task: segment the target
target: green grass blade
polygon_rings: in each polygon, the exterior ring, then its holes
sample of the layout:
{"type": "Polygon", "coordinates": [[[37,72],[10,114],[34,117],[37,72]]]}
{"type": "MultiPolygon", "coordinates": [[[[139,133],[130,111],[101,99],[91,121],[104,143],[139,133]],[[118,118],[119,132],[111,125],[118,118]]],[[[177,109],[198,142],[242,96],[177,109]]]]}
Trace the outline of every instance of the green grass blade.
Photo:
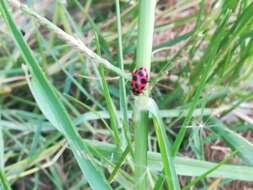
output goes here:
{"type": "Polygon", "coordinates": [[[179,36],[174,39],[168,41],[158,45],[152,49],[154,49],[154,51],[156,51],[163,48],[167,48],[175,45],[190,38],[193,33],[193,31],[189,31],[191,32],[188,32],[179,36]]]}
{"type": "Polygon", "coordinates": [[[121,156],[121,157],[116,165],[113,170],[110,177],[109,176],[109,181],[112,182],[113,180],[120,168],[123,164],[126,159],[127,156],[130,151],[130,146],[127,146],[121,156]]]}
{"type": "Polygon", "coordinates": [[[3,16],[9,28],[18,47],[21,52],[24,59],[29,66],[31,77],[30,81],[28,74],[27,76],[30,88],[37,103],[43,113],[48,120],[62,133],[63,133],[68,141],[76,159],[84,175],[93,189],[111,189],[104,176],[98,168],[93,164],[91,158],[93,158],[87,154],[89,154],[88,149],[82,141],[81,138],[77,132],[73,123],[65,108],[59,100],[56,94],[56,90],[52,87],[40,68],[31,51],[28,45],[24,40],[20,32],[17,28],[10,13],[4,0],[0,0],[0,9],[3,16]]]}
{"type": "Polygon", "coordinates": [[[4,143],[3,134],[3,130],[1,126],[0,128],[0,169],[3,169],[4,167],[4,143]]]}
{"type": "Polygon", "coordinates": [[[169,187],[169,189],[178,190],[180,190],[180,187],[178,178],[175,170],[173,158],[171,154],[171,146],[167,136],[166,133],[163,123],[159,115],[159,110],[155,102],[151,99],[150,100],[150,110],[148,110],[152,113],[153,117],[153,120],[155,128],[157,138],[159,146],[161,153],[163,164],[164,171],[165,175],[165,178],[169,187]]]}
{"type": "Polygon", "coordinates": [[[8,181],[7,180],[6,176],[4,172],[4,143],[2,131],[2,129],[0,126],[0,183],[1,181],[0,185],[0,189],[3,188],[5,190],[9,190],[11,189],[8,181]]]}
{"type": "Polygon", "coordinates": [[[158,178],[154,187],[154,190],[161,190],[163,187],[163,183],[164,185],[165,180],[163,175],[159,175],[161,176],[158,176],[158,178]]]}
{"type": "Polygon", "coordinates": [[[210,125],[210,130],[217,134],[217,135],[225,140],[228,145],[239,152],[239,154],[247,164],[253,165],[253,144],[244,138],[240,135],[231,130],[224,124],[222,122],[215,118],[208,118],[206,122],[210,125]]]}
{"type": "Polygon", "coordinates": [[[110,116],[111,126],[114,133],[113,134],[115,143],[119,145],[121,144],[120,135],[120,134],[119,130],[121,125],[120,122],[115,106],[111,97],[107,82],[105,79],[104,72],[104,67],[100,65],[99,68],[99,73],[101,78],[102,84],[103,93],[106,100],[107,108],[110,116]]]}
{"type": "Polygon", "coordinates": [[[3,188],[3,190],[11,190],[11,188],[3,171],[0,169],[0,180],[1,184],[0,182],[0,188],[3,188]]]}
{"type": "MultiPolygon", "coordinates": [[[[120,77],[119,91],[120,93],[120,109],[123,113],[123,127],[126,139],[129,147],[131,151],[130,151],[133,157],[133,151],[131,143],[131,139],[129,129],[128,115],[127,110],[128,110],[127,105],[126,87],[126,83],[124,78],[122,77],[120,77]]],[[[119,54],[118,58],[119,62],[119,65],[122,71],[124,71],[123,49],[122,42],[122,34],[120,8],[120,4],[119,0],[115,0],[116,8],[117,23],[118,41],[119,54]]]]}
{"type": "MultiPolygon", "coordinates": [[[[174,162],[177,175],[188,176],[199,176],[218,165],[217,164],[217,163],[206,161],[176,156],[174,162]]],[[[242,165],[228,164],[224,164],[214,171],[208,174],[207,177],[221,177],[221,176],[226,179],[240,180],[245,181],[252,181],[253,179],[253,167],[242,165]]],[[[151,152],[149,152],[148,157],[148,166],[150,170],[155,172],[162,171],[163,169],[163,165],[161,155],[157,153],[151,152]]]]}
{"type": "MultiPolygon", "coordinates": [[[[116,109],[115,105],[110,94],[110,93],[107,81],[106,82],[104,71],[104,67],[103,65],[99,65],[98,71],[99,69],[99,78],[101,82],[101,87],[103,91],[103,94],[105,98],[107,107],[110,117],[111,125],[113,133],[114,140],[117,145],[120,145],[121,143],[120,138],[120,134],[119,130],[121,125],[120,122],[116,109]]],[[[96,39],[96,44],[99,55],[101,55],[101,50],[100,41],[99,37],[98,32],[96,29],[96,27],[94,27],[96,39]]]]}
{"type": "Polygon", "coordinates": [[[206,177],[211,173],[216,170],[223,165],[238,152],[236,151],[235,151],[219,163],[204,173],[193,180],[181,190],[186,190],[191,188],[192,186],[197,184],[198,182],[202,180],[206,177]]]}

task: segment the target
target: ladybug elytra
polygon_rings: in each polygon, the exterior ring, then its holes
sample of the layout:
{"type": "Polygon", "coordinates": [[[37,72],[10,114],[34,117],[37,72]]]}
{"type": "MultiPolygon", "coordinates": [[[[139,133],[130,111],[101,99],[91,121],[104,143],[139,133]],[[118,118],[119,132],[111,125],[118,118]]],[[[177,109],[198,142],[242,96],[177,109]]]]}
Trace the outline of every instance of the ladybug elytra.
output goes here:
{"type": "Polygon", "coordinates": [[[132,79],[131,83],[132,91],[134,95],[140,95],[146,86],[148,81],[148,73],[146,68],[140,67],[142,68],[137,69],[136,71],[132,73],[132,79]]]}

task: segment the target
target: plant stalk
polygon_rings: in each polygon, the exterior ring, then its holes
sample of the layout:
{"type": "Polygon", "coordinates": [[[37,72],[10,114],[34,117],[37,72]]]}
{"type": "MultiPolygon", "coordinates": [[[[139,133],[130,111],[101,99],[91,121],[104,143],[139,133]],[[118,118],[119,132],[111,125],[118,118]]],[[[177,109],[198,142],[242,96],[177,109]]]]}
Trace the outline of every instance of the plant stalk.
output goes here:
{"type": "MultiPolygon", "coordinates": [[[[144,91],[143,95],[141,95],[135,98],[134,112],[134,116],[133,120],[135,132],[135,189],[140,190],[147,190],[147,158],[148,136],[148,114],[147,110],[141,108],[145,107],[145,102],[140,101],[142,98],[148,97],[148,92],[144,91]]],[[[152,44],[153,38],[155,10],[156,0],[140,0],[139,7],[139,12],[138,35],[137,55],[136,60],[136,69],[143,67],[147,69],[149,76],[150,76],[151,61],[152,53],[152,44]]]]}

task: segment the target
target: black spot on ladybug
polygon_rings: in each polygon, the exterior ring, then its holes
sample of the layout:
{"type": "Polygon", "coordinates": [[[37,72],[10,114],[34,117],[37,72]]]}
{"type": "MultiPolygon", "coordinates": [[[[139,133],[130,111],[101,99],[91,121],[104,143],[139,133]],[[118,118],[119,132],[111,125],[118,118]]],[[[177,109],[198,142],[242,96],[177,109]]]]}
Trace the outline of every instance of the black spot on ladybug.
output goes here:
{"type": "Polygon", "coordinates": [[[135,81],[137,81],[137,76],[134,75],[132,80],[135,81]]]}
{"type": "Polygon", "coordinates": [[[139,77],[140,76],[144,76],[144,75],[143,71],[139,71],[141,72],[138,72],[139,77]]]}
{"type": "Polygon", "coordinates": [[[141,83],[144,84],[148,83],[147,82],[146,79],[141,79],[141,83]]]}

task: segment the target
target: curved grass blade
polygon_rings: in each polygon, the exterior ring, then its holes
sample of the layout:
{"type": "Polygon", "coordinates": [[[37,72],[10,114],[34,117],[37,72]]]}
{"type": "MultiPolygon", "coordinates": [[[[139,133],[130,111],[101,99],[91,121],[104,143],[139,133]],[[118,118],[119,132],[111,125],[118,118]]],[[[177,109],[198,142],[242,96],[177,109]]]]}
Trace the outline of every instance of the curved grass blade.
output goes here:
{"type": "Polygon", "coordinates": [[[13,36],[13,38],[20,50],[25,61],[29,66],[30,76],[31,74],[31,79],[28,79],[28,72],[26,73],[30,88],[37,103],[39,107],[45,116],[60,132],[64,134],[82,171],[88,182],[93,189],[111,189],[104,176],[100,170],[96,167],[92,161],[92,155],[89,155],[88,147],[82,142],[81,138],[77,132],[73,123],[71,119],[63,105],[59,100],[57,96],[57,92],[49,82],[42,71],[34,57],[28,45],[24,40],[13,19],[10,13],[4,0],[0,0],[0,10],[13,36]]]}
{"type": "Polygon", "coordinates": [[[178,190],[180,189],[180,187],[179,183],[174,164],[173,158],[171,154],[171,146],[167,136],[165,130],[163,123],[159,115],[159,110],[156,104],[153,99],[150,98],[149,101],[150,105],[149,106],[150,109],[149,110],[152,114],[152,118],[153,120],[157,138],[159,146],[161,153],[163,165],[165,176],[165,178],[169,187],[169,189],[178,190]]]}
{"type": "Polygon", "coordinates": [[[253,144],[238,134],[231,130],[224,124],[219,120],[215,118],[208,118],[206,122],[211,126],[210,129],[212,131],[218,135],[220,137],[224,139],[229,146],[236,150],[238,150],[239,154],[243,160],[247,163],[251,165],[253,165],[253,144]]]}

